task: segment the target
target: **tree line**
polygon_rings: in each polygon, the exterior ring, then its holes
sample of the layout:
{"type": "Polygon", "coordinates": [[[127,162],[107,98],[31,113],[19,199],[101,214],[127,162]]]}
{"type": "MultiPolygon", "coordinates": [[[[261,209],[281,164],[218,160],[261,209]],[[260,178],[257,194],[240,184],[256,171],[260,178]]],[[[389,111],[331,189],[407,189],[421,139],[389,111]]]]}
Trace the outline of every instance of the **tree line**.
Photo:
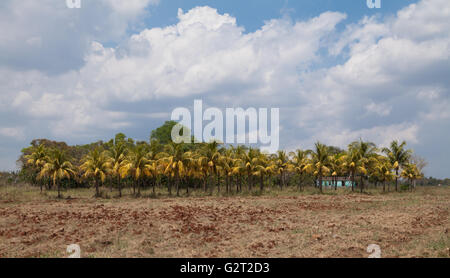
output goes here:
{"type": "Polygon", "coordinates": [[[263,192],[266,187],[278,187],[281,191],[288,186],[296,186],[300,191],[307,185],[316,187],[322,193],[325,178],[336,190],[339,179],[345,178],[351,181],[351,190],[363,192],[369,183],[382,186],[384,192],[387,186],[394,185],[397,192],[400,180],[411,189],[416,186],[416,181],[423,178],[422,167],[413,161],[412,150],[406,148],[406,142],[393,141],[388,148],[379,148],[373,143],[360,140],[353,142],[344,150],[317,142],[312,150],[298,150],[291,152],[281,150],[274,154],[263,153],[257,148],[249,148],[245,146],[227,146],[215,141],[207,143],[189,144],[177,144],[154,135],[149,142],[136,142],[120,133],[107,143],[99,142],[73,148],[61,143],[45,140],[34,140],[30,147],[23,149],[19,161],[21,165],[20,176],[39,188],[56,189],[61,198],[61,187],[94,187],[96,197],[101,196],[101,187],[105,187],[110,191],[116,190],[121,198],[124,187],[132,189],[133,195],[140,196],[142,188],[151,188],[154,195],[156,188],[165,188],[171,196],[174,192],[178,197],[183,189],[188,195],[193,189],[211,193],[215,190],[220,193],[235,194],[245,190],[249,192],[263,192]]]}

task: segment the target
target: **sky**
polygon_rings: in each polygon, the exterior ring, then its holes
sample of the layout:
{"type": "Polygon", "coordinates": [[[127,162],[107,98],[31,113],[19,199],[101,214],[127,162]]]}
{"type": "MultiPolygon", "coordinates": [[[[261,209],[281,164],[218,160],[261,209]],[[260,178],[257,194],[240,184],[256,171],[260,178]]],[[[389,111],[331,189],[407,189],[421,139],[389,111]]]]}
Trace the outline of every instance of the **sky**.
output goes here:
{"type": "Polygon", "coordinates": [[[201,99],[205,106],[222,107],[280,107],[280,147],[287,150],[311,148],[316,141],[344,148],[349,143],[360,138],[374,142],[379,146],[387,146],[391,140],[406,140],[409,148],[429,162],[424,174],[435,177],[449,177],[450,137],[450,2],[446,0],[381,0],[381,8],[368,9],[366,0],[295,0],[227,0],[205,1],[181,0],[81,0],[81,9],[68,9],[65,0],[1,0],[0,5],[0,170],[15,170],[20,150],[36,138],[46,138],[74,144],[83,144],[112,138],[118,131],[138,140],[147,140],[151,131],[169,119],[173,109],[180,106],[192,108],[195,99],[201,99]]]}

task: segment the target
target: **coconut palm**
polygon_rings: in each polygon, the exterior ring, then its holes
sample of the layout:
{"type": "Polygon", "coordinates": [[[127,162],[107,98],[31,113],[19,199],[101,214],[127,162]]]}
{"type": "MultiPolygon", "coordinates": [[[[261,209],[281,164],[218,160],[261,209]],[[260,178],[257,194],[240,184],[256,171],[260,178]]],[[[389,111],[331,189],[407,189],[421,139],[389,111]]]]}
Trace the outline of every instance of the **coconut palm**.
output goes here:
{"type": "Polygon", "coordinates": [[[277,165],[279,162],[278,159],[274,161],[269,160],[266,155],[261,153],[256,159],[256,165],[254,169],[253,175],[260,178],[260,192],[262,193],[264,189],[264,178],[265,176],[269,176],[273,173],[280,173],[279,166],[279,164],[277,165]]]}
{"type": "Polygon", "coordinates": [[[160,173],[160,168],[157,160],[149,160],[149,161],[145,166],[144,170],[144,174],[152,180],[152,189],[154,195],[155,193],[155,188],[157,179],[160,173]]]}
{"type": "MultiPolygon", "coordinates": [[[[38,174],[40,173],[44,166],[47,158],[48,152],[44,145],[40,145],[34,148],[31,154],[25,156],[26,162],[26,163],[34,168],[38,174]]],[[[43,183],[41,179],[35,179],[39,181],[40,189],[41,193],[42,191],[43,183]]]]}
{"type": "Polygon", "coordinates": [[[343,172],[347,173],[350,176],[351,180],[352,187],[352,191],[354,191],[355,181],[355,177],[358,175],[363,175],[367,173],[367,172],[364,166],[360,157],[360,154],[357,149],[353,148],[351,148],[340,158],[342,163],[341,165],[343,172]]]}
{"type": "MultiPolygon", "coordinates": [[[[120,168],[124,166],[124,162],[126,158],[127,148],[125,143],[123,142],[116,142],[109,151],[110,162],[111,168],[111,175],[116,178],[119,191],[119,196],[122,197],[121,183],[120,168]]],[[[111,185],[110,191],[112,192],[112,182],[111,185]]]]}
{"type": "Polygon", "coordinates": [[[247,152],[243,154],[242,159],[245,166],[246,174],[247,174],[248,190],[251,192],[254,184],[254,173],[258,164],[258,159],[260,154],[260,150],[250,148],[247,152]]]}
{"type": "Polygon", "coordinates": [[[411,163],[409,163],[405,165],[404,168],[401,173],[401,176],[409,181],[409,187],[411,191],[414,186],[415,189],[415,181],[423,177],[423,174],[421,173],[416,165],[411,163]]]}
{"type": "Polygon", "coordinates": [[[299,176],[299,184],[298,186],[301,191],[302,186],[303,178],[305,172],[305,168],[309,161],[309,155],[311,151],[309,150],[301,150],[299,149],[294,152],[291,152],[290,155],[292,157],[292,161],[293,169],[299,176]]]}
{"type": "Polygon", "coordinates": [[[93,178],[96,191],[95,197],[100,197],[99,187],[100,183],[102,186],[111,170],[111,165],[110,158],[108,157],[106,152],[102,151],[98,148],[96,148],[84,157],[80,169],[83,173],[83,178],[93,178]]]}
{"type": "Polygon", "coordinates": [[[227,194],[231,192],[230,179],[234,178],[233,177],[233,171],[235,164],[234,153],[232,149],[228,149],[220,156],[219,161],[220,169],[222,173],[225,178],[226,192],[227,194]]]}
{"type": "Polygon", "coordinates": [[[138,189],[137,196],[139,196],[141,188],[145,174],[144,172],[146,168],[150,161],[147,157],[148,153],[146,145],[142,144],[133,147],[130,151],[128,155],[123,163],[123,167],[120,168],[120,172],[122,179],[129,175],[133,178],[133,193],[136,197],[136,186],[138,189]]]}
{"type": "Polygon", "coordinates": [[[246,173],[246,165],[239,155],[239,157],[237,158],[235,158],[233,168],[233,174],[236,178],[236,192],[242,192],[242,181],[243,177],[246,173]]]}
{"type": "Polygon", "coordinates": [[[203,164],[205,163],[208,165],[210,173],[214,174],[217,180],[218,193],[219,191],[220,193],[220,174],[218,170],[219,162],[221,155],[221,154],[218,148],[220,144],[216,141],[212,141],[212,142],[205,144],[201,150],[200,151],[201,159],[200,157],[201,162],[199,163],[203,164]]]}
{"type": "Polygon", "coordinates": [[[342,160],[341,158],[345,155],[342,153],[337,153],[332,155],[329,157],[330,165],[329,163],[331,175],[333,179],[332,183],[333,183],[335,190],[337,190],[337,180],[336,178],[342,174],[342,160]]]}
{"type": "Polygon", "coordinates": [[[274,160],[275,165],[280,178],[280,189],[282,190],[285,185],[285,176],[287,171],[288,171],[290,164],[289,158],[285,151],[279,150],[274,160]]]}
{"type": "Polygon", "coordinates": [[[384,148],[383,147],[382,152],[386,154],[390,161],[394,169],[396,174],[395,181],[395,188],[397,192],[398,190],[398,184],[399,172],[400,168],[404,166],[408,163],[411,156],[412,152],[411,150],[405,150],[406,144],[404,140],[400,145],[397,140],[393,140],[395,141],[392,141],[389,148],[384,148]]]}
{"type": "Polygon", "coordinates": [[[311,159],[309,163],[305,167],[306,171],[311,173],[315,176],[319,183],[320,192],[322,193],[322,179],[324,175],[328,175],[330,172],[329,164],[330,165],[328,150],[327,146],[319,142],[315,143],[315,150],[311,152],[311,159]]]}
{"type": "Polygon", "coordinates": [[[234,154],[233,175],[236,179],[236,192],[241,192],[242,190],[242,178],[245,174],[246,173],[246,169],[244,161],[242,158],[246,153],[246,149],[244,146],[240,145],[236,147],[231,146],[231,150],[232,149],[234,154]]]}
{"type": "Polygon", "coordinates": [[[39,175],[39,178],[46,176],[50,178],[53,182],[53,186],[57,186],[58,194],[58,198],[61,198],[60,189],[60,181],[65,178],[69,179],[76,175],[74,168],[72,164],[67,156],[64,151],[56,149],[49,153],[49,154],[45,159],[45,163],[39,175]]]}
{"type": "Polygon", "coordinates": [[[355,151],[359,160],[360,168],[360,191],[363,192],[365,175],[367,174],[368,170],[376,164],[378,155],[377,154],[377,149],[375,144],[371,142],[365,142],[361,140],[353,142],[349,145],[349,150],[355,151]]]}
{"type": "Polygon", "coordinates": [[[197,168],[198,168],[201,174],[203,182],[203,186],[204,192],[207,192],[207,182],[209,178],[211,171],[211,169],[208,162],[208,157],[201,155],[200,155],[196,158],[195,163],[197,164],[197,168]]]}
{"type": "Polygon", "coordinates": [[[164,171],[165,174],[175,178],[177,194],[179,197],[179,188],[181,180],[187,172],[187,168],[191,162],[192,158],[192,153],[184,151],[184,144],[178,144],[171,142],[166,146],[166,150],[164,154],[164,159],[166,163],[166,167],[164,171]]]}
{"type": "Polygon", "coordinates": [[[393,178],[392,170],[392,166],[390,162],[386,157],[380,156],[378,159],[378,163],[376,164],[374,168],[374,172],[380,182],[381,181],[383,184],[383,192],[385,192],[386,188],[386,182],[390,182],[393,178]]]}

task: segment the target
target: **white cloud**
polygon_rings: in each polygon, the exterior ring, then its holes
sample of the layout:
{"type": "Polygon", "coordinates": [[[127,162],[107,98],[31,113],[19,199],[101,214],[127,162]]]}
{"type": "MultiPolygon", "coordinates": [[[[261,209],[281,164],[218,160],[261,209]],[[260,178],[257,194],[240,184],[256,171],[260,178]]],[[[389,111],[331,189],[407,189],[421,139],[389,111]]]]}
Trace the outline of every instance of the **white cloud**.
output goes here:
{"type": "Polygon", "coordinates": [[[379,115],[380,116],[385,116],[383,117],[390,115],[392,108],[392,107],[383,103],[378,103],[371,102],[371,103],[365,106],[366,110],[370,113],[374,113],[379,115]]]}
{"type": "Polygon", "coordinates": [[[36,69],[54,74],[82,67],[84,56],[93,38],[103,42],[112,42],[122,40],[126,34],[128,29],[132,28],[138,23],[138,19],[145,15],[145,10],[148,5],[156,5],[158,1],[148,0],[116,1],[118,0],[82,1],[82,9],[68,9],[65,0],[24,0],[20,1],[12,0],[2,0],[0,6],[0,65],[11,67],[21,70],[36,69]]]}
{"type": "Polygon", "coordinates": [[[20,141],[24,139],[25,135],[23,128],[15,127],[4,127],[0,128],[0,134],[1,136],[10,137],[16,140],[20,140],[20,141]]]}

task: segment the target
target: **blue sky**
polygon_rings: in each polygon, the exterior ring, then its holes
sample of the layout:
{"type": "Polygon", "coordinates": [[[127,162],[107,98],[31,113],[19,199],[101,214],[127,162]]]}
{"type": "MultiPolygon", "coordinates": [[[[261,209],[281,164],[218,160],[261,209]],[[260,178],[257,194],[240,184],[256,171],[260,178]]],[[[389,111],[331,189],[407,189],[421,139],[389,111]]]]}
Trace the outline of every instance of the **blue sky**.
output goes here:
{"type": "Polygon", "coordinates": [[[161,1],[159,5],[149,7],[150,16],[146,21],[146,27],[160,27],[175,24],[177,21],[177,9],[181,8],[186,11],[198,6],[211,6],[217,9],[221,14],[227,13],[236,18],[238,25],[244,26],[247,32],[253,32],[261,27],[265,21],[287,15],[294,20],[304,20],[310,18],[327,11],[336,11],[348,14],[348,20],[341,23],[356,22],[366,15],[371,15],[380,14],[385,16],[394,14],[400,9],[409,4],[416,3],[418,0],[383,0],[381,9],[369,9],[366,4],[366,0],[289,0],[248,0],[244,1],[236,0],[218,0],[210,1],[204,0],[200,1],[188,0],[171,0],[169,1],[161,1]]]}
{"type": "Polygon", "coordinates": [[[381,9],[368,9],[365,0],[272,1],[266,0],[235,1],[145,0],[82,0],[82,9],[68,9],[64,0],[2,0],[0,4],[0,170],[15,169],[20,150],[35,138],[46,138],[78,144],[111,139],[118,131],[140,140],[147,140],[151,130],[168,120],[173,109],[180,106],[191,108],[195,99],[202,99],[205,106],[226,107],[280,107],[280,147],[287,150],[311,148],[316,141],[345,148],[348,143],[361,138],[385,147],[391,140],[406,140],[409,147],[430,163],[425,172],[426,176],[448,177],[450,150],[448,140],[450,133],[450,2],[446,0],[383,0],[381,9]]]}

